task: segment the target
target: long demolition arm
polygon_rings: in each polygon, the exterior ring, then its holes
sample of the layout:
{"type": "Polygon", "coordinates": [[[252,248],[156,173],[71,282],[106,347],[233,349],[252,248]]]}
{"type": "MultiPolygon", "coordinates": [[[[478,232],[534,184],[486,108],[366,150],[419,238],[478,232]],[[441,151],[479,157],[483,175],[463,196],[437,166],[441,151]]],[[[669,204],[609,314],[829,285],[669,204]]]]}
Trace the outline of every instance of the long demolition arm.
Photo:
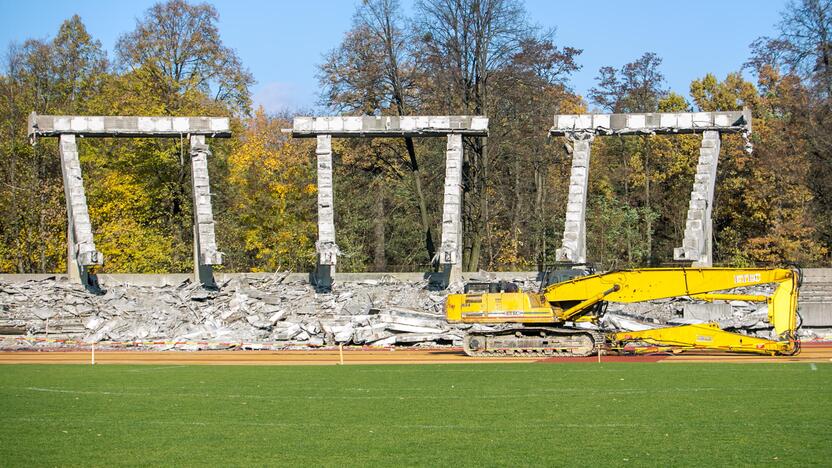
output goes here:
{"type": "Polygon", "coordinates": [[[571,320],[584,314],[593,305],[601,300],[609,302],[629,303],[684,296],[705,300],[742,300],[768,303],[768,319],[779,338],[778,342],[724,331],[715,324],[688,325],[633,332],[613,333],[610,338],[613,343],[621,345],[631,342],[643,342],[667,347],[717,349],[761,353],[792,354],[799,350],[796,340],[797,318],[798,272],[790,269],[680,268],[658,268],[619,271],[583,277],[550,286],[544,291],[545,300],[554,306],[565,304],[578,304],[560,308],[561,312],[556,314],[562,321],[571,320]],[[718,291],[763,284],[775,284],[776,288],[772,296],[714,293],[718,291]]]}

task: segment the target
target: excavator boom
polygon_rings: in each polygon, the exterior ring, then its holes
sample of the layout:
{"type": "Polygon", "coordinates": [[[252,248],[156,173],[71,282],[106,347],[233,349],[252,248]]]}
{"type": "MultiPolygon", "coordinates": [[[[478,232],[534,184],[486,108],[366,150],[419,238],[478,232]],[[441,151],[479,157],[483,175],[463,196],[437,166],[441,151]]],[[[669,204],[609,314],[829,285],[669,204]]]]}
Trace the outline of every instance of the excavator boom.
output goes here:
{"type": "MultiPolygon", "coordinates": [[[[488,324],[513,323],[523,326],[496,333],[472,333],[481,349],[469,351],[483,356],[489,343],[500,343],[494,354],[510,354],[520,352],[571,354],[568,343],[574,343],[578,334],[600,346],[599,335],[567,326],[576,322],[597,322],[600,302],[630,303],[685,296],[707,301],[720,300],[742,300],[768,303],[768,321],[776,332],[778,340],[767,340],[721,330],[716,324],[689,325],[632,332],[609,333],[604,339],[617,348],[633,341],[677,349],[706,349],[773,354],[793,354],[799,349],[796,339],[799,272],[791,269],[719,268],[654,268],[616,271],[574,278],[548,286],[541,293],[515,292],[449,295],[446,304],[446,315],[449,321],[488,324]],[[775,284],[775,290],[771,296],[725,293],[739,287],[775,284]],[[521,346],[512,346],[512,340],[506,337],[512,333],[521,346]],[[566,341],[556,338],[569,335],[566,341]]],[[[586,354],[586,342],[582,343],[580,354],[586,354]]],[[[466,336],[466,352],[472,341],[466,336]]]]}

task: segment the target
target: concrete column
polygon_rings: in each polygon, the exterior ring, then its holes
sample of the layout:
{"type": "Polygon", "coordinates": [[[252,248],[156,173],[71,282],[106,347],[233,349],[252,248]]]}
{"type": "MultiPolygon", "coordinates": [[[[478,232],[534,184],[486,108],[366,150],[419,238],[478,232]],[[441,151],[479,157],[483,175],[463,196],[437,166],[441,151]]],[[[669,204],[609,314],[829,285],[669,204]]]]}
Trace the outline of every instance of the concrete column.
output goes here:
{"type": "Polygon", "coordinates": [[[447,275],[446,282],[451,283],[461,280],[461,249],[462,243],[461,214],[463,146],[461,134],[448,134],[447,139],[442,223],[441,242],[438,254],[440,263],[447,275]]]}
{"type": "Polygon", "coordinates": [[[713,266],[712,247],[713,230],[712,223],[712,212],[718,161],[720,150],[720,133],[716,131],[705,131],[702,138],[700,153],[688,210],[683,242],[683,246],[674,249],[674,260],[681,261],[693,261],[693,266],[713,266]]]}
{"type": "Polygon", "coordinates": [[[314,281],[319,290],[327,290],[331,288],[332,278],[337,262],[337,257],[340,252],[335,239],[334,212],[334,195],[331,135],[318,135],[316,151],[317,163],[318,226],[318,239],[316,246],[318,258],[314,281]]]}
{"type": "Polygon", "coordinates": [[[87,267],[93,265],[103,265],[103,255],[97,251],[93,239],[92,229],[85,194],[75,135],[71,134],[60,134],[60,156],[67,211],[68,227],[67,266],[69,279],[74,282],[89,285],[94,283],[87,267]]]}
{"type": "Polygon", "coordinates": [[[190,149],[194,206],[194,280],[199,282],[205,287],[215,287],[212,265],[222,265],[222,253],[218,251],[216,243],[208,170],[208,158],[211,154],[209,147],[205,142],[205,135],[191,135],[190,140],[190,149]]]}
{"type": "Polygon", "coordinates": [[[587,132],[578,132],[567,135],[573,147],[569,190],[563,237],[561,247],[555,251],[557,261],[576,263],[585,263],[587,258],[586,249],[586,219],[587,197],[591,144],[594,139],[594,134],[587,132]]]}

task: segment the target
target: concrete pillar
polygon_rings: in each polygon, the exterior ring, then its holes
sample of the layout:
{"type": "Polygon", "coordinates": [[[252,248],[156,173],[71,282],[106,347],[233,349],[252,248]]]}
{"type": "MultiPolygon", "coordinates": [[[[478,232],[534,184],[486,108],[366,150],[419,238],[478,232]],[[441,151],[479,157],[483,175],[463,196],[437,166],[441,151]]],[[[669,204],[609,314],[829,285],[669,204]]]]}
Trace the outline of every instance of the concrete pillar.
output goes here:
{"type": "Polygon", "coordinates": [[[702,138],[700,153],[688,210],[683,242],[682,247],[674,248],[674,260],[681,261],[692,261],[694,266],[713,266],[712,247],[713,230],[712,223],[712,212],[718,161],[720,150],[720,133],[716,131],[705,131],[702,138]]]}
{"type": "Polygon", "coordinates": [[[333,167],[332,158],[331,135],[318,135],[316,151],[317,163],[318,226],[318,239],[316,246],[318,258],[315,275],[313,281],[319,290],[327,290],[331,288],[332,278],[337,262],[337,257],[340,251],[335,241],[333,179],[333,167]]]}
{"type": "Polygon", "coordinates": [[[587,258],[586,249],[586,217],[589,168],[590,164],[591,143],[594,139],[594,134],[587,132],[578,132],[567,135],[573,147],[569,190],[563,237],[561,247],[555,251],[557,261],[573,263],[585,263],[587,258]]]}
{"type": "Polygon", "coordinates": [[[205,135],[191,135],[190,140],[190,149],[194,206],[194,280],[206,287],[217,287],[214,281],[212,265],[222,265],[222,253],[217,249],[213,216],[208,169],[208,158],[211,154],[209,147],[205,142],[205,135]]]}
{"type": "Polygon", "coordinates": [[[461,134],[448,134],[447,139],[445,178],[444,185],[443,208],[441,243],[438,254],[439,262],[443,267],[447,284],[461,280],[461,264],[462,230],[461,226],[462,180],[463,147],[461,134]]]}
{"type": "Polygon", "coordinates": [[[60,151],[61,165],[65,194],[68,222],[67,263],[68,275],[71,281],[89,286],[95,283],[89,271],[88,266],[103,264],[103,255],[97,251],[93,239],[92,229],[85,194],[75,134],[60,134],[60,151]]]}

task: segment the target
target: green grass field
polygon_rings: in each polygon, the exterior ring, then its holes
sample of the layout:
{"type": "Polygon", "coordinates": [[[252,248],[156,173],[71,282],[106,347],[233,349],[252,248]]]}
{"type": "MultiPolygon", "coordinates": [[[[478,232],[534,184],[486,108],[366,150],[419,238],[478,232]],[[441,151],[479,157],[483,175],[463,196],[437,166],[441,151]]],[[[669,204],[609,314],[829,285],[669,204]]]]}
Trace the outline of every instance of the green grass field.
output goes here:
{"type": "Polygon", "coordinates": [[[486,364],[314,367],[0,365],[0,466],[83,465],[389,465],[453,466],[458,465],[548,466],[645,465],[661,466],[824,465],[832,464],[832,364],[657,364],[653,363],[571,364],[486,364]]]}

